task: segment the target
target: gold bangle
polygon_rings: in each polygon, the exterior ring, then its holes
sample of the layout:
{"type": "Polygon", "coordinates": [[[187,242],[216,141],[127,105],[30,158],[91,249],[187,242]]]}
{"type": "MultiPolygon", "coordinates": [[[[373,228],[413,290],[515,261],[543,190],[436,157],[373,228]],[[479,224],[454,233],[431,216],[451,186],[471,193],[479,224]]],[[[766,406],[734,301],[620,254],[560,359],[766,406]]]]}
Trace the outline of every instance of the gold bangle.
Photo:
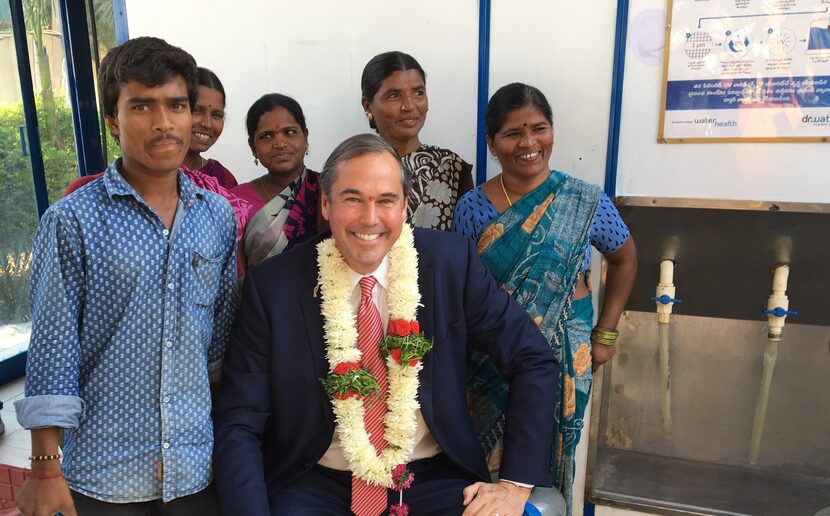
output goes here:
{"type": "Polygon", "coordinates": [[[617,338],[619,334],[619,330],[611,330],[605,329],[597,326],[592,329],[592,334],[594,334],[613,339],[617,338]]]}
{"type": "Polygon", "coordinates": [[[610,329],[599,326],[595,326],[592,330],[600,333],[607,334],[615,336],[619,335],[619,330],[615,329],[610,329]]]}
{"type": "Polygon", "coordinates": [[[619,330],[609,330],[601,328],[597,326],[592,329],[591,336],[592,341],[602,345],[611,346],[615,345],[619,335],[619,330]]]}
{"type": "Polygon", "coordinates": [[[29,461],[46,461],[57,460],[62,457],[59,452],[58,454],[40,455],[33,455],[29,456],[29,461]]]}

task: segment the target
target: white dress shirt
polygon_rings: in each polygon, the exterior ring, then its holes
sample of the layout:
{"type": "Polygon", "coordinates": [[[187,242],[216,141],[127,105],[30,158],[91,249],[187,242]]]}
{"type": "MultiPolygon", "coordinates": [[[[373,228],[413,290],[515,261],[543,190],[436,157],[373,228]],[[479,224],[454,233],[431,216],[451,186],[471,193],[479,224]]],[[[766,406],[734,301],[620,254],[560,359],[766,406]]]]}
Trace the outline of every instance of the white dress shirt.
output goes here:
{"type": "MultiPolygon", "coordinates": [[[[430,432],[419,408],[416,412],[416,419],[415,446],[408,462],[433,457],[442,451],[430,432]]],[[[386,256],[375,271],[365,276],[374,276],[377,282],[372,292],[373,301],[379,312],[385,333],[389,320],[387,301],[388,277],[388,258],[386,256]]],[[[337,432],[335,432],[331,445],[318,463],[322,466],[338,470],[348,471],[350,468],[343,454],[337,432]]],[[[357,314],[361,300],[361,291],[359,287],[359,282],[364,276],[355,272],[351,268],[347,268],[352,292],[350,300],[354,315],[357,314]]]]}

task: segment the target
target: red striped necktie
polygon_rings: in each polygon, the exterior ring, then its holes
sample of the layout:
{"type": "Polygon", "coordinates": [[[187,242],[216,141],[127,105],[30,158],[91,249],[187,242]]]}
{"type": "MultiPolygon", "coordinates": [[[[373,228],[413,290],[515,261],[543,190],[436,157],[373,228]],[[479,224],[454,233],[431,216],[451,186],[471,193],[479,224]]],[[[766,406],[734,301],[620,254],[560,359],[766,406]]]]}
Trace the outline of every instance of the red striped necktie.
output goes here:
{"type": "MultiPolygon", "coordinates": [[[[376,379],[380,388],[377,398],[364,399],[364,424],[370,436],[370,442],[379,454],[387,445],[384,436],[384,424],[383,419],[387,409],[386,400],[388,386],[386,366],[380,353],[379,345],[384,333],[380,314],[372,298],[372,291],[377,281],[372,275],[360,279],[361,299],[358,311],[358,346],[362,354],[361,363],[376,379]]],[[[376,516],[385,510],[388,504],[386,488],[367,484],[366,482],[353,476],[351,510],[358,516],[376,516]]]]}

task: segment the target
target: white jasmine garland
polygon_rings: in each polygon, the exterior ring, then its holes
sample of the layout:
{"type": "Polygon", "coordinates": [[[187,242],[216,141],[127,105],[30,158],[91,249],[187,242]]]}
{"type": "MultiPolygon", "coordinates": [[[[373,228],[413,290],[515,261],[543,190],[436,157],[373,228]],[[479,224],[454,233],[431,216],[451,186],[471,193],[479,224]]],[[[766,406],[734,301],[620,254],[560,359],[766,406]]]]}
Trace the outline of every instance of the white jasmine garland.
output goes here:
{"type": "MultiPolygon", "coordinates": [[[[414,366],[398,365],[391,355],[386,357],[388,387],[387,412],[384,418],[386,447],[379,455],[372,445],[365,427],[363,400],[359,398],[331,399],[336,421],[336,430],[352,474],[371,484],[392,488],[392,471],[397,465],[407,463],[415,446],[414,439],[417,425],[416,412],[420,407],[417,397],[419,382],[418,375],[423,367],[421,360],[414,366]]],[[[356,316],[351,305],[347,266],[333,239],[329,238],[318,244],[318,279],[322,300],[321,305],[326,353],[330,374],[338,364],[346,362],[359,362],[362,356],[357,344],[356,316]]],[[[389,320],[414,321],[420,301],[418,282],[417,257],[411,226],[404,224],[400,235],[389,251],[388,296],[389,320]]]]}

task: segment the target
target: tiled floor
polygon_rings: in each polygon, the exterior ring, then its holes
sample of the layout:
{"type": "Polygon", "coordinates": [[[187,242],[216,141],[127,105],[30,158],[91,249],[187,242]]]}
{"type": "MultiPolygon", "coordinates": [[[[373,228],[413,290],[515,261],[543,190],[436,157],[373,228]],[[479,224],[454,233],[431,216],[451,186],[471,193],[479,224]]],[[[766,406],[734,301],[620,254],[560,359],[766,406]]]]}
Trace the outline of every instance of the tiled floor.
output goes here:
{"type": "Polygon", "coordinates": [[[25,468],[29,466],[28,457],[31,451],[30,432],[21,428],[17,421],[14,405],[14,401],[23,396],[24,380],[22,378],[0,387],[0,398],[4,405],[0,412],[5,428],[5,433],[0,436],[0,464],[25,468]]]}
{"type": "Polygon", "coordinates": [[[0,387],[0,398],[4,405],[0,412],[5,428],[5,433],[0,436],[0,516],[10,516],[20,514],[13,499],[24,480],[25,469],[29,466],[28,458],[31,449],[30,432],[21,428],[17,421],[13,402],[23,396],[24,381],[22,378],[0,387]]]}

